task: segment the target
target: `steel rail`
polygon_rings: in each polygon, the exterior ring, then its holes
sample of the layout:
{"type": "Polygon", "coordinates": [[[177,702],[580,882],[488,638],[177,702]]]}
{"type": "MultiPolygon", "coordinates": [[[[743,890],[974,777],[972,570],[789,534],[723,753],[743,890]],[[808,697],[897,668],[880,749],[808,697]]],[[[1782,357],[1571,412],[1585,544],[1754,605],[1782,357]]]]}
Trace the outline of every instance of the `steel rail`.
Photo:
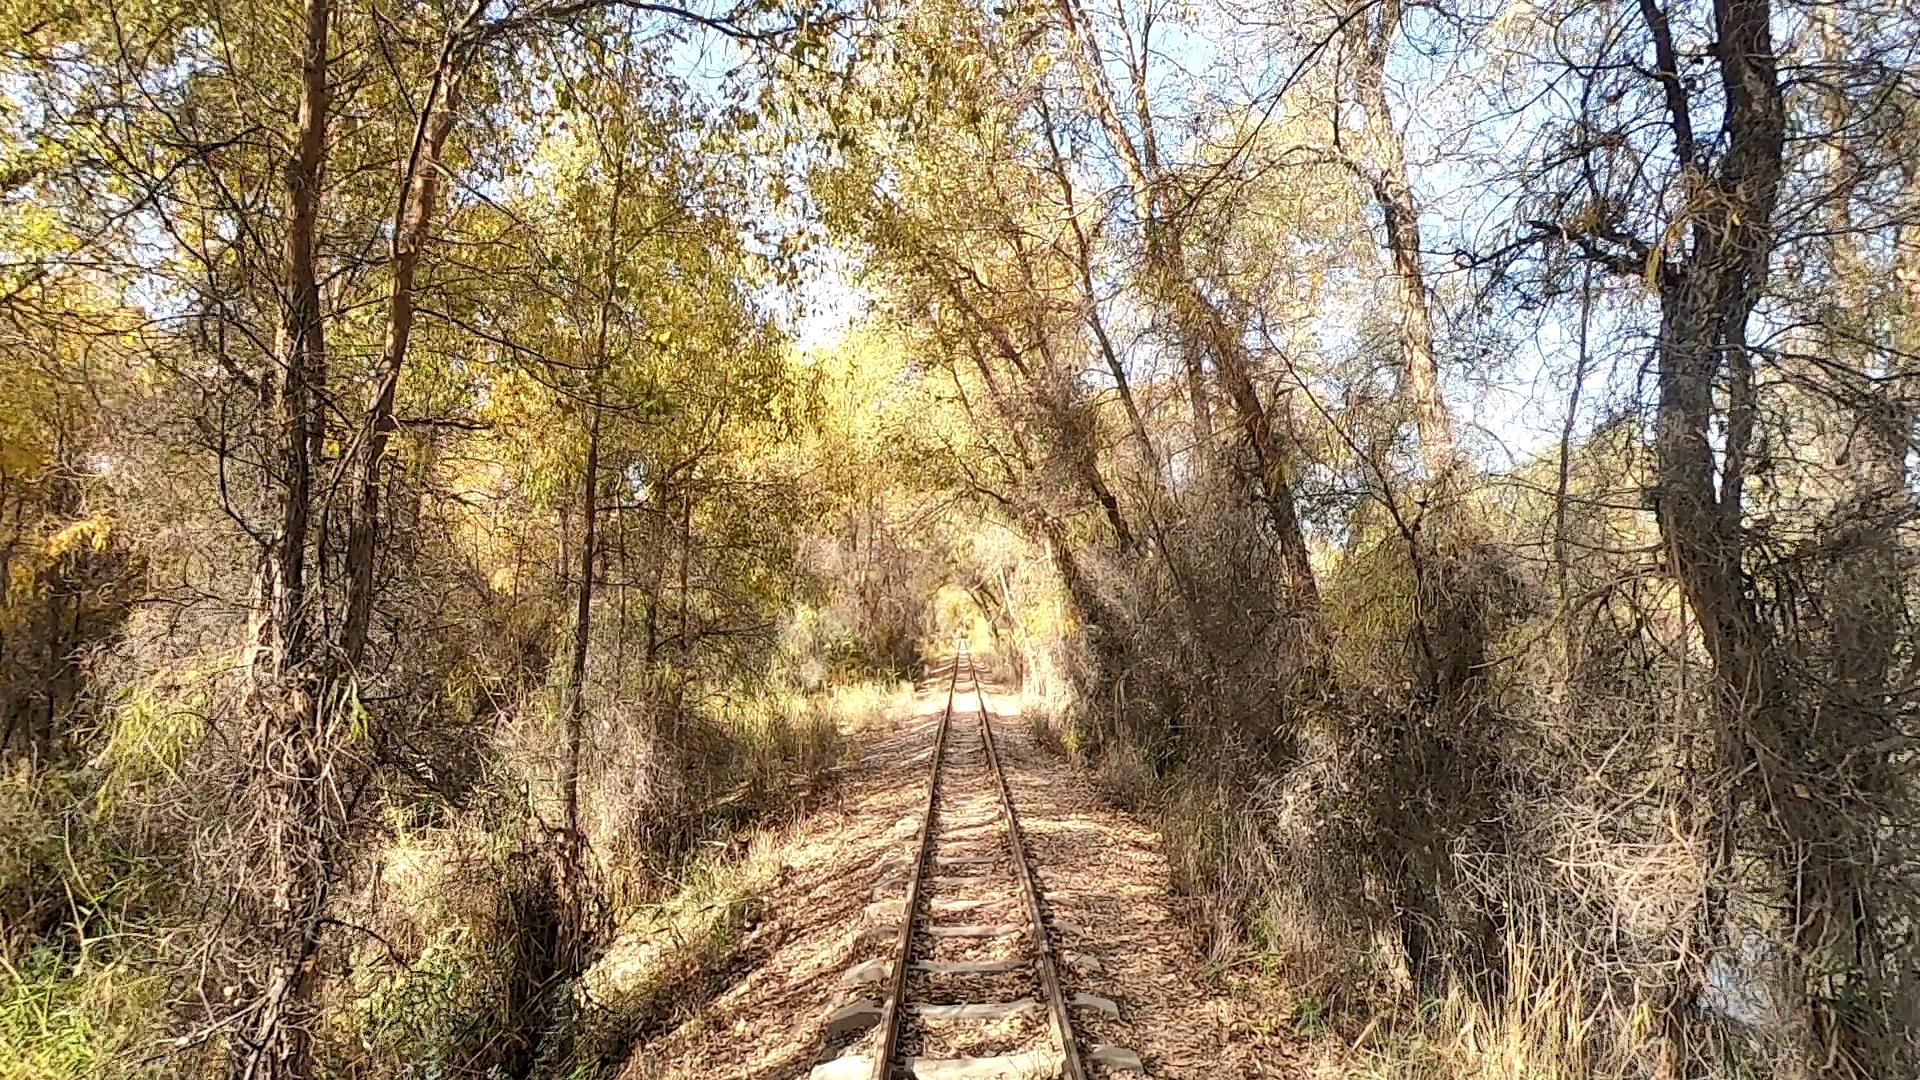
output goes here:
{"type": "Polygon", "coordinates": [[[908,883],[908,889],[895,951],[895,962],[891,977],[891,988],[883,1004],[881,1039],[875,1058],[872,1080],[891,1080],[894,1052],[898,1041],[909,970],[915,920],[922,884],[923,870],[928,860],[936,800],[948,728],[951,719],[960,663],[956,656],[949,684],[948,699],[936,732],[929,772],[923,820],[908,883]]]}
{"type": "Polygon", "coordinates": [[[1086,1080],[1086,1072],[1075,1041],[1068,1006],[1062,991],[1040,902],[1040,894],[1024,850],[1022,835],[1010,790],[996,753],[991,720],[977,672],[969,655],[967,659],[970,678],[973,684],[987,760],[998,787],[1012,855],[1031,924],[1038,972],[1048,1003],[1053,1029],[1062,1049],[1064,1074],[1068,1080],[1086,1080]]]}

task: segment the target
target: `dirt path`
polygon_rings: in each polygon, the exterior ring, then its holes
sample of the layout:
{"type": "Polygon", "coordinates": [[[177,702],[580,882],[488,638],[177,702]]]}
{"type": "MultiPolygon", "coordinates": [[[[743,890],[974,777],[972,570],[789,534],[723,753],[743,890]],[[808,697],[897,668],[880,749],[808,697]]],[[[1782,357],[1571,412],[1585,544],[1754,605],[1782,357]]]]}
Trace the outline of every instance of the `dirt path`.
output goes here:
{"type": "MultiPolygon", "coordinates": [[[[945,698],[943,685],[921,690],[913,717],[875,735],[842,782],[837,803],[789,826],[779,847],[780,868],[759,920],[740,945],[756,962],[708,1004],[700,1016],[636,1051],[623,1080],[794,1080],[805,1077],[821,1044],[826,1014],[861,993],[842,984],[848,969],[888,953],[891,942],[870,931],[891,921],[873,908],[876,888],[910,850],[917,828],[933,731],[945,698]]],[[[1119,1022],[1089,1016],[1079,1019],[1091,1040],[1129,1046],[1141,1054],[1150,1078],[1283,1076],[1257,1060],[1251,1048],[1229,1046],[1235,1008],[1203,986],[1191,935],[1179,924],[1169,889],[1169,873],[1154,830],[1104,805],[1090,786],[1037,746],[1013,696],[991,692],[999,749],[1052,920],[1085,928],[1057,930],[1059,947],[1088,959],[1062,971],[1070,992],[1085,991],[1114,999],[1123,1011],[1119,1022]]]]}
{"type": "Polygon", "coordinates": [[[1020,715],[1018,696],[998,692],[987,682],[989,708],[995,718],[996,737],[1022,829],[1054,925],[1084,928],[1084,933],[1056,929],[1061,948],[1092,957],[1097,963],[1063,965],[1067,993],[1088,992],[1115,1000],[1122,1010],[1118,1023],[1085,1011],[1075,1019],[1087,1042],[1107,1042],[1130,1047],[1140,1054],[1150,1078],[1229,1078],[1288,1075],[1266,1063],[1269,1056],[1236,1038],[1238,1008],[1204,984],[1193,936],[1179,920],[1159,833],[1147,824],[1108,805],[1084,779],[1034,742],[1032,726],[1020,715]]]}

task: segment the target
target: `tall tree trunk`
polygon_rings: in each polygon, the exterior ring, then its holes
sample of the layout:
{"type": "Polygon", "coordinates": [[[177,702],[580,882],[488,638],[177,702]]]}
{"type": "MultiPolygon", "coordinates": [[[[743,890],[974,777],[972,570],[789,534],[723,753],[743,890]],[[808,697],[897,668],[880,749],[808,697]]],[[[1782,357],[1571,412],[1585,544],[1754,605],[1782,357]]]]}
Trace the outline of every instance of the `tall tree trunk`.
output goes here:
{"type": "Polygon", "coordinates": [[[271,464],[278,474],[278,521],[263,558],[260,611],[256,614],[256,640],[276,677],[298,669],[311,654],[313,613],[307,562],[316,449],[324,439],[324,412],[318,400],[324,391],[325,341],[317,267],[317,231],[329,96],[327,43],[331,14],[329,0],[308,0],[304,8],[300,98],[293,149],[284,171],[286,225],[277,385],[273,397],[271,464]]]}
{"type": "Polygon", "coordinates": [[[461,24],[451,31],[443,44],[416,127],[403,174],[390,248],[391,281],[389,288],[387,329],[373,394],[364,419],[362,451],[346,550],[347,598],[342,641],[348,663],[358,664],[366,648],[374,599],[381,492],[380,473],[396,421],[394,413],[398,386],[408,351],[415,312],[414,282],[436,210],[442,158],[454,122],[473,49],[469,36],[485,5],[475,2],[461,24]]]}
{"type": "MultiPolygon", "coordinates": [[[[1057,0],[1056,6],[1085,98],[1115,148],[1144,232],[1150,292],[1163,303],[1169,303],[1181,325],[1183,371],[1194,438],[1203,462],[1210,459],[1214,425],[1206,385],[1204,352],[1191,337],[1191,327],[1181,319],[1183,293],[1191,284],[1180,274],[1167,278],[1169,243],[1178,239],[1169,235],[1173,222],[1165,199],[1155,129],[1146,90],[1144,63],[1129,55],[1126,66],[1133,83],[1134,119],[1139,128],[1137,137],[1126,128],[1102,53],[1092,34],[1089,20],[1078,0],[1057,0]]],[[[1141,58],[1151,54],[1151,41],[1144,34],[1138,50],[1141,58]]]]}
{"type": "Polygon", "coordinates": [[[582,490],[582,537],[570,662],[565,726],[566,754],[563,775],[565,818],[569,846],[577,850],[580,845],[579,791],[586,706],[586,682],[590,639],[598,518],[598,482],[602,420],[601,410],[596,404],[592,409],[582,490]]]}
{"type": "Polygon", "coordinates": [[[1778,687],[1767,659],[1766,634],[1745,585],[1740,463],[1748,450],[1740,439],[1739,414],[1752,406],[1736,386],[1728,411],[1729,440],[1723,460],[1729,470],[1716,487],[1712,433],[1716,418],[1714,390],[1723,371],[1738,379],[1741,364],[1750,364],[1746,326],[1763,289],[1773,245],[1772,220],[1783,172],[1784,116],[1771,40],[1769,0],[1721,0],[1717,12],[1719,66],[1727,100],[1727,150],[1711,183],[1715,196],[1695,211],[1688,258],[1662,275],[1656,444],[1660,527],[1674,559],[1673,569],[1699,621],[1717,673],[1742,712],[1755,708],[1778,687]]]}
{"type": "Polygon", "coordinates": [[[609,364],[608,345],[618,279],[618,245],[625,180],[626,157],[623,146],[614,164],[612,197],[608,215],[608,236],[603,254],[604,278],[596,319],[593,367],[587,395],[591,412],[582,493],[582,547],[570,665],[569,694],[566,716],[566,760],[563,781],[567,835],[572,857],[569,864],[576,869],[583,837],[579,816],[579,790],[583,733],[586,711],[586,678],[591,629],[594,572],[598,539],[598,481],[604,408],[600,395],[609,364]]]}
{"type": "MultiPolygon", "coordinates": [[[[1050,153],[1050,171],[1061,193],[1063,208],[1075,239],[1075,262],[1085,310],[1084,318],[1114,384],[1133,436],[1148,470],[1144,516],[1157,553],[1192,615],[1197,615],[1198,606],[1190,585],[1173,554],[1161,517],[1169,502],[1168,477],[1135,396],[1131,380],[1108,331],[1095,285],[1093,245],[1083,224],[1075,192],[1055,128],[1052,113],[1043,95],[1039,102],[1050,153]]],[[[1189,400],[1192,407],[1196,446],[1205,454],[1212,444],[1211,417],[1206,411],[1204,376],[1196,366],[1188,366],[1189,400]]],[[[1117,502],[1109,518],[1118,521],[1117,502]]]]}
{"type": "Polygon", "coordinates": [[[1050,172],[1061,194],[1064,212],[1075,240],[1074,261],[1084,305],[1084,320],[1094,336],[1102,358],[1112,378],[1133,435],[1153,480],[1156,500],[1165,480],[1159,457],[1134,395],[1130,379],[1107,330],[1093,276],[1094,257],[1092,243],[1082,222],[1074,188],[1055,129],[1051,110],[1042,94],[1039,105],[1050,153],[1050,172]]]}
{"type": "Polygon", "coordinates": [[[234,1040],[228,1070],[242,1080],[300,1079],[313,1074],[312,1036],[318,957],[329,887],[336,813],[326,775],[328,712],[321,699],[328,682],[325,671],[312,669],[314,602],[307,564],[316,453],[323,442],[324,325],[317,271],[317,231],[329,101],[328,43],[331,15],[329,0],[307,0],[302,17],[301,88],[294,144],[285,172],[285,243],[279,378],[274,400],[275,467],[279,470],[279,522],[265,554],[255,642],[271,673],[253,753],[253,782],[263,804],[249,808],[266,832],[266,875],[273,894],[266,978],[250,1030],[234,1040]]]}
{"type": "MultiPolygon", "coordinates": [[[[1655,436],[1658,524],[1672,571],[1700,628],[1725,708],[1713,775],[1744,778],[1707,808],[1703,828],[1708,836],[1729,836],[1739,823],[1741,804],[1791,809],[1795,799],[1780,783],[1783,672],[1769,631],[1746,585],[1742,490],[1752,407],[1747,325],[1764,287],[1773,246],[1773,218],[1783,175],[1784,113],[1772,41],[1770,0],[1721,0],[1715,5],[1716,59],[1725,100],[1724,149],[1710,174],[1696,156],[1691,119],[1665,14],[1653,0],[1642,0],[1643,13],[1654,40],[1658,77],[1665,88],[1679,166],[1702,192],[1692,200],[1685,256],[1669,260],[1659,275],[1661,312],[1657,345],[1659,398],[1655,436]],[[1715,480],[1716,389],[1724,375],[1729,385],[1721,475],[1715,480]]],[[[1672,989],[1662,1020],[1669,1044],[1669,1072],[1691,1072],[1697,1064],[1688,1044],[1688,1013],[1703,988],[1704,964],[1694,959],[1672,989]]],[[[1721,942],[1725,904],[1720,891],[1732,872],[1732,845],[1720,844],[1694,954],[1711,953],[1721,942]]]]}
{"type": "Polygon", "coordinates": [[[1366,177],[1383,218],[1387,249],[1394,269],[1395,293],[1400,323],[1403,385],[1415,416],[1423,463],[1430,479],[1444,485],[1459,465],[1452,416],[1445,401],[1436,360],[1432,316],[1421,258],[1421,229],[1406,166],[1404,141],[1386,101],[1385,75],[1391,44],[1398,32],[1402,11],[1401,0],[1386,0],[1370,12],[1355,79],[1357,94],[1364,113],[1372,166],[1366,177]]]}

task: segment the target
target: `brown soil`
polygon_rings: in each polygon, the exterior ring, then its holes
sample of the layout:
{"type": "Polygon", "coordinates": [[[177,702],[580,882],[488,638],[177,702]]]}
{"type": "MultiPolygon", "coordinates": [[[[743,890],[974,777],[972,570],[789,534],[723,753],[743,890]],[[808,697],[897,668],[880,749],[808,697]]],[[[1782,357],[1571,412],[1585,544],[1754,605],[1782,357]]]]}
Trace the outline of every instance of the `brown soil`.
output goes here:
{"type": "Polygon", "coordinates": [[[1304,1073],[1287,1041],[1256,1037],[1246,1015],[1248,1004],[1226,996],[1203,980],[1197,943],[1182,921],[1157,829],[1109,805],[1073,767],[1037,744],[1016,695],[1001,693],[989,682],[986,687],[998,752],[1013,795],[1027,851],[1034,864],[1056,948],[1092,959],[1092,966],[1063,961],[1059,966],[1065,994],[1088,993],[1114,1001],[1122,1011],[1119,1022],[1087,1009],[1073,1010],[1083,1046],[1103,1042],[1129,1047],[1142,1057],[1148,1077],[1230,1079],[1298,1076],[1304,1073]]]}

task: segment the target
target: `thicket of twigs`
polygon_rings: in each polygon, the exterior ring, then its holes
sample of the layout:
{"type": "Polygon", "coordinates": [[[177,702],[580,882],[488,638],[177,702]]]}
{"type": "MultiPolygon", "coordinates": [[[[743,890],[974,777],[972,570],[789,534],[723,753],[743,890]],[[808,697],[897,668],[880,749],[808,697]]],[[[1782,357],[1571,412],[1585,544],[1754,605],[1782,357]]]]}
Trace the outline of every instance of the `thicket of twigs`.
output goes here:
{"type": "MultiPolygon", "coordinates": [[[[1701,659],[1689,613],[1648,553],[1627,541],[1641,513],[1597,509],[1633,495],[1631,470],[1597,455],[1574,464],[1591,486],[1569,506],[1587,520],[1563,545],[1583,557],[1554,560],[1552,468],[1481,480],[1454,505],[1472,545],[1386,534],[1343,554],[1326,577],[1322,611],[1303,627],[1256,558],[1236,570],[1218,560],[1245,525],[1189,529],[1176,549],[1186,584],[1213,601],[1197,612],[1166,577],[1111,563],[1092,574],[1107,616],[1065,636],[1031,638],[1032,666],[1064,665],[1056,737],[1100,770],[1114,796],[1158,817],[1197,922],[1228,969],[1263,955],[1315,1011],[1331,1009],[1369,1037],[1357,1059],[1413,1075],[1738,1075],[1748,1070],[1883,1076],[1912,1060],[1914,971],[1906,933],[1915,903],[1907,707],[1868,728],[1839,685],[1808,685],[1795,700],[1794,758],[1769,762],[1794,807],[1744,795],[1752,778],[1725,764],[1726,702],[1701,659]],[[1843,872],[1850,909],[1817,908],[1808,874],[1843,872]],[[1453,682],[1435,668],[1462,652],[1476,657],[1453,682]]],[[[1798,558],[1766,584],[1796,598],[1770,611],[1783,660],[1808,684],[1856,669],[1831,606],[1844,600],[1829,578],[1861,549],[1841,544],[1823,565],[1798,558]]]]}

